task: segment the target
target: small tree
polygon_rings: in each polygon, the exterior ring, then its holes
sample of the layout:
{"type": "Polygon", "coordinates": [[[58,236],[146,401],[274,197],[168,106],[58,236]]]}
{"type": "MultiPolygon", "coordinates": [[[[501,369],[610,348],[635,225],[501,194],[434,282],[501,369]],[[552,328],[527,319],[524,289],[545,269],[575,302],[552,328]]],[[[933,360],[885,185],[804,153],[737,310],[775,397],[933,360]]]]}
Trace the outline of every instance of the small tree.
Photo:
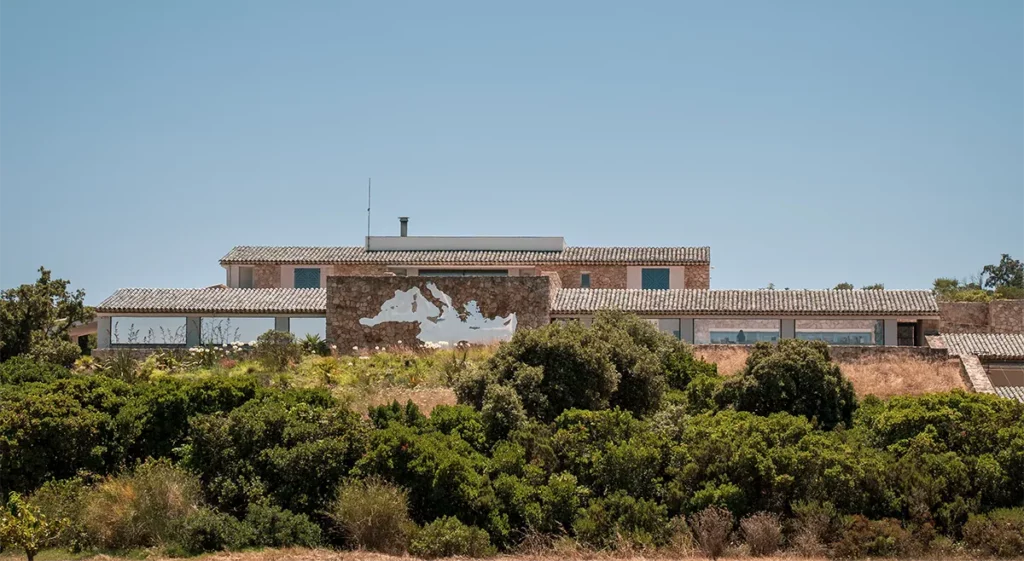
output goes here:
{"type": "Polygon", "coordinates": [[[853,285],[847,282],[843,282],[838,284],[832,289],[835,290],[851,290],[853,289],[853,285]]]}
{"type": "MultiPolygon", "coordinates": [[[[69,281],[51,278],[51,271],[39,267],[40,278],[33,284],[24,284],[19,287],[5,290],[0,295],[0,361],[19,355],[29,353],[42,342],[55,340],[67,342],[70,329],[74,324],[91,320],[93,315],[92,309],[84,305],[84,291],[80,289],[74,292],[68,292],[69,281]]],[[[62,349],[58,356],[67,355],[62,349]]],[[[71,366],[73,359],[63,366],[71,366]]],[[[42,354],[49,354],[49,350],[42,354]]]]}
{"type": "Polygon", "coordinates": [[[1024,264],[1019,260],[1012,259],[1009,254],[1002,254],[999,264],[993,265],[987,265],[983,268],[982,273],[985,278],[983,285],[988,288],[1011,287],[1024,289],[1024,264]]]}
{"type": "Polygon", "coordinates": [[[868,285],[862,287],[862,290],[884,290],[884,284],[882,283],[877,283],[868,285]]]}
{"type": "Polygon", "coordinates": [[[67,519],[50,520],[37,509],[24,501],[19,494],[12,492],[9,497],[6,508],[0,515],[0,544],[5,548],[9,546],[15,546],[23,549],[29,561],[33,561],[36,554],[44,547],[53,542],[70,523],[67,519]]]}
{"type": "Polygon", "coordinates": [[[268,370],[281,371],[291,363],[301,361],[302,353],[302,346],[296,342],[295,336],[290,332],[270,330],[258,337],[255,354],[258,361],[268,370]]]}
{"type": "Polygon", "coordinates": [[[727,381],[723,396],[726,401],[731,401],[738,410],[749,411],[759,415],[784,412],[818,419],[824,428],[831,428],[840,423],[850,425],[857,402],[852,384],[842,374],[838,365],[831,362],[827,344],[819,341],[791,340],[781,340],[777,345],[762,342],[755,345],[741,374],[727,381]]]}

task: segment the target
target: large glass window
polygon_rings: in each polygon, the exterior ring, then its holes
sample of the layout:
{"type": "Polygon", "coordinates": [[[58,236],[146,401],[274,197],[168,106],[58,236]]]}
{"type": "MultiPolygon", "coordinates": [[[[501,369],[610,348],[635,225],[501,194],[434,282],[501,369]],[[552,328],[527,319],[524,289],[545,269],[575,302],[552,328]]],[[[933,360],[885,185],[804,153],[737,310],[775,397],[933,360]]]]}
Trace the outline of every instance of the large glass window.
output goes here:
{"type": "Polygon", "coordinates": [[[657,327],[660,331],[672,335],[677,339],[681,339],[681,322],[679,318],[663,318],[659,319],[648,319],[647,321],[657,327]]]}
{"type": "Polygon", "coordinates": [[[290,330],[299,340],[303,339],[308,335],[316,335],[322,339],[326,339],[326,318],[290,318],[289,324],[290,330]]]}
{"type": "Polygon", "coordinates": [[[296,268],[294,271],[294,288],[320,288],[320,284],[321,270],[318,268],[296,268]]]}
{"type": "Polygon", "coordinates": [[[508,276],[508,270],[484,269],[419,269],[418,276],[508,276]]]}
{"type": "Polygon", "coordinates": [[[275,327],[275,321],[273,317],[217,317],[213,318],[202,318],[201,325],[201,340],[203,344],[211,344],[218,345],[236,342],[248,343],[256,340],[259,336],[275,327]]]}
{"type": "Polygon", "coordinates": [[[885,343],[883,335],[884,325],[882,320],[814,319],[812,320],[795,320],[796,339],[824,341],[832,345],[881,345],[885,343]]]}
{"type": "Polygon", "coordinates": [[[695,319],[694,324],[694,340],[696,344],[737,344],[748,345],[763,341],[770,342],[777,342],[780,337],[780,320],[774,319],[695,319]]]}
{"type": "Polygon", "coordinates": [[[110,344],[147,345],[174,345],[186,343],[186,317],[141,317],[128,316],[124,317],[111,317],[110,344]]]}
{"type": "Polygon", "coordinates": [[[238,278],[238,287],[243,288],[254,288],[254,267],[240,267],[238,270],[239,277],[238,278]]]}
{"type": "Polygon", "coordinates": [[[669,289],[670,285],[670,270],[667,268],[644,268],[641,272],[641,289],[669,289]]]}

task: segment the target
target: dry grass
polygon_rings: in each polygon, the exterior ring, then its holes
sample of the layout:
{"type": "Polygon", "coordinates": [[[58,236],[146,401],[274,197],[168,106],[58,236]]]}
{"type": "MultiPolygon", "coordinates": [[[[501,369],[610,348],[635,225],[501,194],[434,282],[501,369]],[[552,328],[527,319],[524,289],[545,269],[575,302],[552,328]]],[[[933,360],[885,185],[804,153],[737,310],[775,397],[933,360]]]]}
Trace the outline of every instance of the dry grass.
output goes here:
{"type": "MultiPolygon", "coordinates": [[[[305,549],[290,548],[243,552],[225,552],[205,555],[197,558],[203,561],[409,561],[416,558],[358,551],[338,551],[319,549],[310,550],[305,549]]],[[[537,554],[511,555],[500,555],[489,559],[497,561],[556,561],[565,560],[580,561],[593,559],[598,560],[637,561],[679,559],[707,559],[698,555],[691,556],[656,552],[650,555],[631,553],[597,552],[576,550],[572,551],[560,551],[537,554]]],[[[147,557],[134,556],[130,558],[112,557],[105,555],[61,557],[61,552],[51,550],[40,554],[37,561],[48,561],[73,558],[80,561],[128,561],[143,558],[153,561],[169,561],[173,558],[157,556],[147,557]]],[[[825,561],[825,557],[801,557],[794,554],[786,554],[768,557],[753,557],[726,554],[722,560],[737,559],[768,561],[825,561]]],[[[24,558],[23,555],[12,552],[0,553],[0,558],[4,561],[24,558]]],[[[951,557],[947,556],[927,558],[923,559],[972,559],[966,555],[951,557]]]]}
{"type": "Polygon", "coordinates": [[[739,346],[732,347],[724,346],[719,348],[709,349],[695,349],[695,356],[702,359],[707,362],[716,363],[719,373],[725,376],[731,376],[740,372],[744,367],[749,353],[749,349],[739,346]]]}
{"type": "Polygon", "coordinates": [[[960,389],[967,389],[960,375],[960,368],[958,359],[946,360],[930,360],[902,357],[880,357],[859,360],[840,364],[842,371],[852,382],[858,396],[874,395],[880,398],[886,398],[898,395],[916,395],[960,389]]]}
{"type": "MultiPolygon", "coordinates": [[[[966,388],[960,374],[959,360],[929,360],[915,357],[883,356],[846,361],[837,360],[844,374],[852,383],[858,396],[874,395],[880,398],[886,398],[898,395],[918,395],[966,388]]],[[[716,363],[721,374],[727,376],[735,375],[743,369],[749,352],[746,348],[736,347],[705,350],[697,350],[695,354],[706,361],[716,363]]]]}
{"type": "Polygon", "coordinates": [[[457,401],[454,391],[449,388],[439,387],[406,388],[398,387],[383,388],[371,393],[351,397],[349,404],[352,410],[364,415],[370,406],[386,405],[396,401],[403,405],[410,400],[418,406],[423,413],[427,415],[438,405],[455,405],[457,401]]]}

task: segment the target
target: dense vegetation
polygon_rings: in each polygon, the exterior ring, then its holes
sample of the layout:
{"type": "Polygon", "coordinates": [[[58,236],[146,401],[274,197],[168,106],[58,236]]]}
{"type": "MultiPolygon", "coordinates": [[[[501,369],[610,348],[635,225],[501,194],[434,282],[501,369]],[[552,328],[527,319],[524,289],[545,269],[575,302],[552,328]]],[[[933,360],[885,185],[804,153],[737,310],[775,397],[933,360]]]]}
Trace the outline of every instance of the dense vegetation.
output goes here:
{"type": "Polygon", "coordinates": [[[713,557],[730,543],[745,542],[752,553],[769,553],[782,546],[846,556],[912,554],[961,548],[992,555],[1024,554],[1024,405],[993,396],[956,392],[884,401],[868,398],[860,403],[822,343],[791,341],[756,346],[743,373],[725,380],[681,344],[634,317],[606,312],[589,327],[572,322],[519,332],[484,361],[438,361],[432,354],[382,353],[372,358],[321,357],[295,362],[300,345],[279,333],[261,340],[241,370],[232,360],[215,375],[189,375],[210,359],[194,358],[191,367],[169,357],[71,370],[19,356],[0,364],[0,492],[12,499],[0,530],[8,547],[24,543],[19,517],[35,516],[35,541],[66,548],[119,550],[156,546],[182,554],[257,546],[317,545],[364,548],[426,556],[479,555],[537,542],[572,539],[589,548],[699,547],[713,557]],[[324,386],[301,389],[288,381],[313,360],[328,374],[335,367],[382,360],[411,371],[435,368],[451,379],[462,405],[437,407],[427,415],[411,403],[376,407],[360,415],[324,386]]]}
{"type": "Polygon", "coordinates": [[[984,266],[979,274],[970,279],[964,280],[953,278],[939,278],[934,281],[933,290],[938,298],[949,301],[984,302],[999,299],[1024,299],[1024,264],[1019,260],[1013,259],[1009,254],[1002,254],[999,263],[984,266]]]}

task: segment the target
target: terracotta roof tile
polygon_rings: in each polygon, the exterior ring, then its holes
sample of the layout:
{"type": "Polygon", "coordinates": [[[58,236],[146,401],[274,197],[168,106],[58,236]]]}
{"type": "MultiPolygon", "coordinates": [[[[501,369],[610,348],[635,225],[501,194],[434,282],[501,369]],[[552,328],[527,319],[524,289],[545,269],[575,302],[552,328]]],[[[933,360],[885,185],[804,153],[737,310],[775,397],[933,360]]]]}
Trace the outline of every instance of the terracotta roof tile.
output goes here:
{"type": "Polygon", "coordinates": [[[237,246],[220,260],[221,264],[366,264],[458,264],[463,265],[508,264],[539,264],[548,263],[571,264],[634,264],[661,265],[710,263],[710,247],[567,247],[562,251],[464,251],[454,250],[432,251],[415,250],[405,251],[368,251],[363,247],[290,247],[268,246],[237,246]]]}
{"type": "Polygon", "coordinates": [[[589,313],[600,309],[613,308],[643,314],[741,315],[746,314],[823,315],[893,315],[938,316],[938,309],[933,293],[922,290],[706,290],[684,289],[659,290],[623,289],[561,289],[556,296],[553,313],[562,314],[589,313]]]}
{"type": "Polygon", "coordinates": [[[153,313],[157,314],[174,313],[263,313],[324,314],[326,309],[326,289],[267,288],[263,289],[224,288],[180,289],[124,288],[118,290],[97,307],[96,311],[102,313],[153,313]]]}
{"type": "Polygon", "coordinates": [[[961,356],[971,354],[984,357],[1024,358],[1024,334],[990,334],[968,333],[958,333],[956,334],[943,334],[942,337],[951,356],[961,356]]]}

